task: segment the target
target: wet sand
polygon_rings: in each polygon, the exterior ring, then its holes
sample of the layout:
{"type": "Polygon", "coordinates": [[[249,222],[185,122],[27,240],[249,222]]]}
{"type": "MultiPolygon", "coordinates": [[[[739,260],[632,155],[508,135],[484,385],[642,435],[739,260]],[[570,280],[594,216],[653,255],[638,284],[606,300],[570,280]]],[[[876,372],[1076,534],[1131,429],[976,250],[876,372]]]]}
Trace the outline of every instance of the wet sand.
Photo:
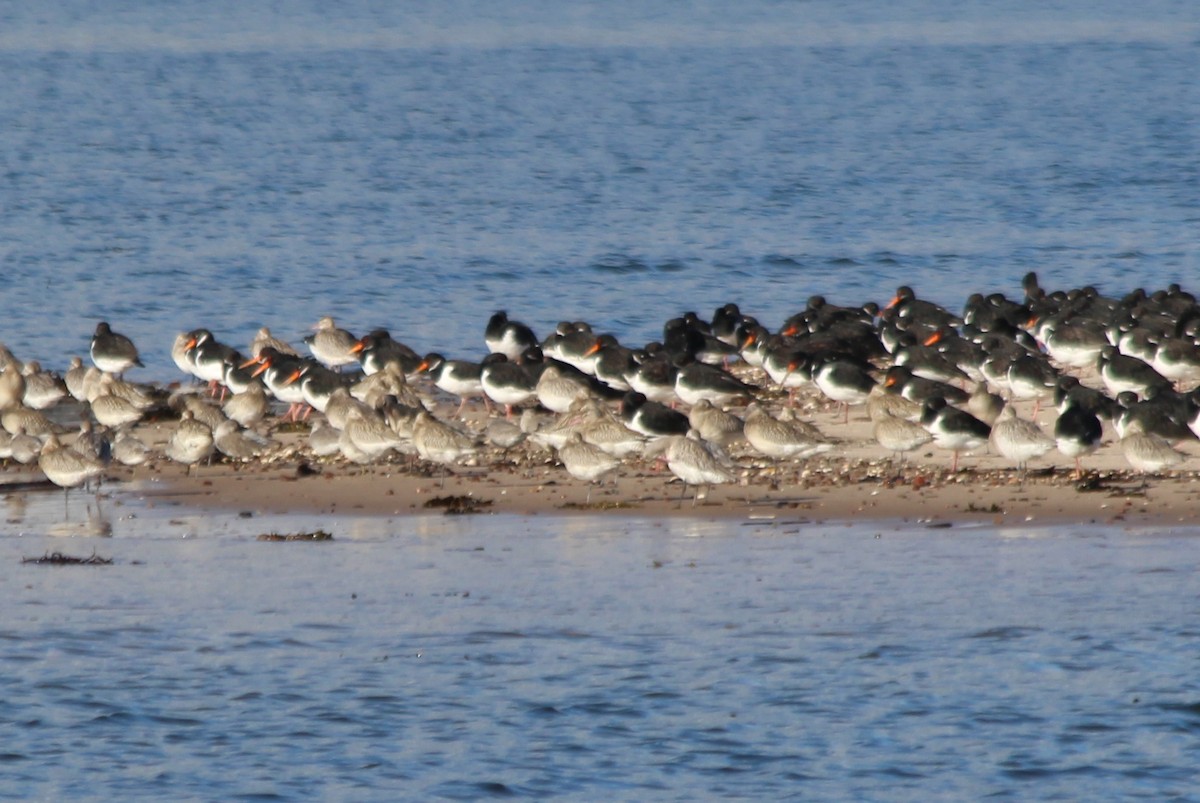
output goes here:
{"type": "MultiPolygon", "coordinates": [[[[942,525],[967,521],[993,523],[1200,524],[1200,469],[1200,443],[1180,447],[1188,456],[1181,469],[1145,479],[1129,469],[1110,431],[1099,451],[1084,460],[1084,479],[1074,479],[1072,461],[1054,451],[1033,463],[1024,477],[1001,457],[984,449],[960,459],[958,473],[950,473],[951,454],[930,444],[898,463],[875,442],[864,408],[853,408],[847,425],[833,405],[810,393],[800,399],[800,415],[840,442],[832,452],[817,458],[775,464],[743,446],[729,448],[738,465],[738,483],[702,489],[698,499],[654,459],[628,460],[604,485],[593,486],[589,504],[587,484],[571,478],[550,453],[527,442],[506,451],[487,446],[465,464],[442,472],[441,467],[396,454],[380,464],[358,466],[340,459],[316,458],[304,447],[307,429],[304,423],[272,433],[286,447],[272,459],[248,463],[218,462],[189,469],[161,457],[136,468],[111,467],[105,491],[139,497],[149,506],[176,506],[239,513],[299,513],[377,516],[424,515],[442,513],[665,516],[821,522],[887,520],[942,525]]],[[[139,426],[137,434],[156,449],[165,444],[174,422],[139,426]]],[[[10,484],[40,480],[36,467],[9,467],[3,478],[10,484]]],[[[481,430],[486,419],[482,409],[467,408],[465,425],[481,430]]],[[[1043,410],[1038,421],[1045,431],[1053,430],[1054,410],[1043,410]]],[[[1032,405],[1017,405],[1023,417],[1032,413],[1032,405]]],[[[437,412],[448,417],[452,405],[437,412]]]]}

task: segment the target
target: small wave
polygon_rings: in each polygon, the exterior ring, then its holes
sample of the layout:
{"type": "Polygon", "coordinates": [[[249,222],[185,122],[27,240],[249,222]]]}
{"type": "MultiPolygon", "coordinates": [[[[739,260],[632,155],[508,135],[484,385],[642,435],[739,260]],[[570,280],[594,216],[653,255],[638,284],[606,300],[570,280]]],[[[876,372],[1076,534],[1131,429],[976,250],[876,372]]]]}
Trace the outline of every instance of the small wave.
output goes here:
{"type": "Polygon", "coordinates": [[[1159,704],[1158,708],[1163,711],[1175,713],[1182,713],[1192,717],[1200,718],[1200,701],[1195,702],[1183,703],[1167,703],[1159,704]]]}
{"type": "Polygon", "coordinates": [[[510,787],[500,782],[492,781],[479,782],[459,781],[450,781],[438,785],[430,790],[431,797],[445,797],[453,799],[472,800],[482,797],[514,797],[517,793],[510,787]]]}
{"type": "Polygon", "coordinates": [[[1019,639],[1041,631],[1042,628],[1026,626],[1003,626],[1001,627],[990,628],[970,634],[966,638],[979,639],[993,639],[1002,641],[1019,639]]]}
{"type": "Polygon", "coordinates": [[[546,704],[535,704],[527,707],[527,712],[532,716],[545,718],[552,717],[556,717],[564,713],[555,706],[546,704]]]}
{"type": "Polygon", "coordinates": [[[598,272],[619,275],[635,274],[648,272],[650,268],[646,263],[631,256],[620,254],[610,254],[593,261],[588,267],[598,272]]]}
{"type": "Polygon", "coordinates": [[[868,660],[876,660],[886,658],[911,656],[915,651],[911,648],[905,645],[897,645],[885,644],[858,656],[859,659],[868,660]]]}
{"type": "Polygon", "coordinates": [[[474,631],[466,635],[463,639],[464,643],[471,644],[487,643],[499,639],[521,639],[526,638],[526,634],[519,631],[498,631],[484,630],[482,631],[474,631]]]}
{"type": "Polygon", "coordinates": [[[792,665],[809,663],[809,659],[804,656],[778,655],[760,655],[754,657],[752,663],[757,666],[786,665],[792,665]]]}
{"type": "Polygon", "coordinates": [[[1041,717],[1012,709],[1002,708],[982,712],[971,718],[974,722],[985,724],[1015,725],[1035,723],[1043,721],[1041,717]]]}

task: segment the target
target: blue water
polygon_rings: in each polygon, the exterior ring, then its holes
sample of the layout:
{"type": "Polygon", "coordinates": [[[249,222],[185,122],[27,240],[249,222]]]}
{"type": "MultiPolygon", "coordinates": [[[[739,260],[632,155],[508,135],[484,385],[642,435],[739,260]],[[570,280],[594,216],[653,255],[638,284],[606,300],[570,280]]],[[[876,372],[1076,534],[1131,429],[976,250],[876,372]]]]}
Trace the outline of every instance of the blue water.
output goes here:
{"type": "MultiPolygon", "coordinates": [[[[698,799],[722,797],[921,800],[1181,798],[1193,795],[1200,724],[1195,533],[1077,528],[1050,530],[845,526],[790,523],[534,517],[418,517],[393,520],[207,517],[108,501],[97,516],[109,520],[113,538],[82,540],[29,535],[0,537],[0,584],[7,592],[0,642],[1,795],[19,799],[467,799],[511,795],[576,799],[698,799]],[[55,550],[86,557],[94,549],[113,566],[52,568],[19,562],[55,550]],[[297,532],[318,523],[336,538],[320,544],[258,542],[257,532],[297,532]]],[[[57,493],[29,504],[62,504],[57,493]]]]}
{"type": "Polygon", "coordinates": [[[1,194],[0,249],[5,309],[0,341],[53,367],[85,349],[96,321],[104,317],[141,344],[150,380],[178,378],[166,352],[177,331],[202,324],[241,346],[261,324],[294,339],[326,313],[356,333],[381,324],[418,349],[477,355],[487,314],[502,306],[544,334],[560,319],[584,318],[634,344],[658,337],[665,319],[692,308],[706,315],[730,299],[774,326],[818,291],[839,302],[886,301],[898,283],[957,308],[973,290],[1017,292],[1022,273],[1035,268],[1050,288],[1093,283],[1112,293],[1177,280],[1194,287],[1200,273],[1194,235],[1200,204],[1198,159],[1200,28],[1193,4],[1104,2],[855,4],[757,2],[736,4],[608,3],[599,8],[558,3],[246,4],[61,4],[10,8],[0,21],[1,194]]]}
{"type": "MultiPolygon", "coordinates": [[[[1014,292],[1029,269],[1051,288],[1093,283],[1110,292],[1198,280],[1200,24],[1192,2],[664,3],[93,3],[71,0],[0,8],[0,109],[0,339],[22,357],[61,369],[103,318],[142,346],[141,380],[178,379],[167,350],[176,332],[201,325],[240,345],[262,324],[293,340],[326,313],[356,332],[383,325],[421,351],[478,355],[487,314],[501,306],[544,333],[558,320],[584,318],[632,343],[656,338],[666,317],[735,301],[773,326],[819,292],[838,302],[885,301],[899,283],[955,307],[973,290],[1014,292]]],[[[832,799],[1161,799],[1194,795],[1200,716],[1195,533],[1074,528],[1028,531],[572,518],[251,519],[148,507],[121,494],[88,513],[88,499],[35,494],[6,497],[0,539],[1,795],[18,799],[430,799],[511,795],[623,799],[805,796],[832,799]],[[18,562],[54,549],[87,555],[94,547],[114,566],[52,569],[18,562]],[[334,531],[332,544],[257,543],[254,534],[321,527],[334,531]]]]}

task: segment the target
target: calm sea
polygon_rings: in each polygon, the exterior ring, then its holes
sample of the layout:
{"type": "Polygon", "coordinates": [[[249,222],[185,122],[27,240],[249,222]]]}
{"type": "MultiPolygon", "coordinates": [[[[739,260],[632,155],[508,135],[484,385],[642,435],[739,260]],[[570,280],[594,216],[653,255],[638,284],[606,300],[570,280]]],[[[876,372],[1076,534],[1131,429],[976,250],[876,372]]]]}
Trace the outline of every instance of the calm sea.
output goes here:
{"type": "MultiPolygon", "coordinates": [[[[7,601],[0,631],[0,720],[6,737],[0,757],[0,795],[23,799],[381,800],[517,796],[628,800],[736,797],[908,800],[1186,798],[1194,794],[1200,735],[1200,603],[1196,533],[1096,529],[813,525],[796,523],[490,516],[377,519],[237,518],[106,503],[91,516],[73,499],[73,525],[111,527],[113,539],[64,539],[33,534],[0,538],[0,585],[7,601]],[[86,557],[94,549],[113,566],[55,568],[19,562],[55,549],[86,557]],[[319,523],[336,539],[316,544],[259,542],[256,534],[297,532],[319,523]]],[[[26,504],[61,508],[61,495],[49,493],[26,504]]]]}
{"type": "MultiPolygon", "coordinates": [[[[886,300],[899,283],[954,307],[975,290],[1015,293],[1028,269],[1053,288],[1093,283],[1110,292],[1200,280],[1195,233],[1200,215],[1200,24],[1192,2],[710,2],[102,3],[67,1],[0,8],[0,109],[0,339],[22,357],[61,369],[103,318],[137,341],[147,365],[135,378],[178,379],[167,350],[177,331],[202,325],[240,346],[263,324],[294,340],[326,313],[356,332],[383,325],[418,350],[477,356],[487,315],[501,307],[545,333],[557,320],[583,318],[631,343],[657,338],[665,318],[734,301],[774,326],[819,292],[840,303],[886,300]]],[[[428,799],[437,797],[962,799],[1184,798],[1195,794],[1200,728],[1195,533],[1096,529],[913,528],[580,518],[246,519],[108,501],[99,512],[53,493],[5,498],[0,536],[1,795],[19,799],[428,799]],[[115,565],[53,569],[19,562],[55,549],[86,555],[94,548],[115,565]],[[258,532],[330,528],[332,544],[258,543],[258,532]]]]}

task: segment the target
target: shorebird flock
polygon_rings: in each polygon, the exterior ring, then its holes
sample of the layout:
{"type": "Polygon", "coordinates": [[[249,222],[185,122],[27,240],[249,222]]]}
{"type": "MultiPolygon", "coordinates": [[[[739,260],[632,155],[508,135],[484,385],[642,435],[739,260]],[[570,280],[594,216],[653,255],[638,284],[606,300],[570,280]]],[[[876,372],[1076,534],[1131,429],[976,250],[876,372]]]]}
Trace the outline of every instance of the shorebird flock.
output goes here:
{"type": "Polygon", "coordinates": [[[887,305],[837,306],[816,295],[774,331],[730,302],[706,319],[690,311],[664,323],[662,341],[633,346],[584,322],[563,322],[544,338],[498,311],[484,326],[479,360],[417,353],[382,328],[357,337],[324,317],[298,347],[277,339],[264,326],[244,351],[221,341],[207,328],[180,333],[171,346],[172,359],[189,382],[164,387],[127,380],[141,364],[136,345],[102,321],[94,331],[87,364],[75,356],[61,376],[0,348],[0,456],[9,463],[36,464],[51,482],[70,489],[102,476],[113,462],[131,467],[166,459],[192,468],[210,462],[299,459],[436,466],[439,472],[534,453],[548,455],[571,476],[592,487],[635,460],[664,467],[688,489],[728,483],[781,485],[813,458],[834,459],[847,441],[837,434],[857,408],[865,408],[873,437],[896,461],[933,446],[949,453],[951,471],[958,472],[960,455],[987,447],[1019,472],[1054,449],[1073,462],[1077,477],[1109,427],[1130,467],[1145,476],[1175,467],[1186,457],[1175,447],[1200,435],[1200,304],[1178,285],[1111,298],[1090,287],[1048,292],[1030,272],[1017,297],[975,294],[953,312],[901,286],[887,305]],[[826,400],[836,411],[819,425],[797,402],[797,393],[826,400]],[[166,443],[145,443],[137,426],[149,417],[168,427],[166,443]],[[307,436],[287,451],[276,436],[288,422],[307,436]],[[54,411],[74,399],[81,422],[76,433],[54,411]],[[1052,423],[1036,423],[1042,408],[1055,411],[1052,423]],[[1021,401],[1034,406],[1030,419],[1017,416],[1021,401]]]}

